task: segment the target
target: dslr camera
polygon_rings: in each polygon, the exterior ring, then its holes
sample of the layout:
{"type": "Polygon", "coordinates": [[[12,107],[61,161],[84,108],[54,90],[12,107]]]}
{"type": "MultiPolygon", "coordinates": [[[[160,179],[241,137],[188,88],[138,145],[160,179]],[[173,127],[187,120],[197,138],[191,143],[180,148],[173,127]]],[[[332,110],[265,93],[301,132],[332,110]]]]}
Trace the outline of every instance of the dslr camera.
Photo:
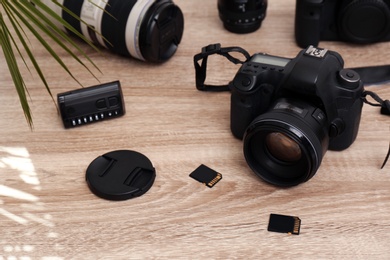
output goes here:
{"type": "Polygon", "coordinates": [[[370,43],[388,41],[390,40],[390,0],[384,0],[366,1],[360,0],[297,0],[296,5],[295,30],[295,35],[297,43],[300,47],[305,48],[310,45],[317,46],[320,40],[331,41],[341,41],[366,44],[364,43],[370,43]]]}
{"type": "Polygon", "coordinates": [[[358,73],[352,70],[343,68],[344,62],[341,56],[336,52],[309,46],[292,59],[259,53],[253,55],[242,65],[229,86],[232,92],[231,99],[231,130],[234,136],[243,140],[245,159],[252,170],[262,179],[272,184],[280,186],[293,186],[306,181],[314,176],[327,150],[341,151],[349,147],[354,141],[357,135],[360,121],[363,102],[361,98],[364,90],[363,84],[358,73]]]}

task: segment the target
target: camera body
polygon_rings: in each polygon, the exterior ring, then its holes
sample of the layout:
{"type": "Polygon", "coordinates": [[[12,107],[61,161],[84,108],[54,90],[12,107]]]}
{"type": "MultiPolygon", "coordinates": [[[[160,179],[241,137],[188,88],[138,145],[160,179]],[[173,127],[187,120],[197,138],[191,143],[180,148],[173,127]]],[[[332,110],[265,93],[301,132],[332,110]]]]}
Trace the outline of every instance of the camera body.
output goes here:
{"type": "Polygon", "coordinates": [[[248,61],[243,64],[229,85],[232,91],[231,100],[231,130],[234,136],[244,141],[244,153],[247,163],[258,176],[271,183],[280,186],[292,186],[308,180],[314,175],[320,164],[323,156],[327,150],[344,150],[354,142],[358,132],[363,102],[361,98],[364,89],[358,73],[348,69],[343,68],[344,62],[341,56],[335,52],[310,46],[291,59],[258,53],[253,55],[248,61]]]}
{"type": "Polygon", "coordinates": [[[364,1],[360,0],[296,0],[295,32],[296,42],[300,47],[305,48],[310,45],[318,46],[319,40],[332,41],[341,41],[365,44],[370,43],[388,41],[390,40],[390,0],[384,0],[364,1]]]}

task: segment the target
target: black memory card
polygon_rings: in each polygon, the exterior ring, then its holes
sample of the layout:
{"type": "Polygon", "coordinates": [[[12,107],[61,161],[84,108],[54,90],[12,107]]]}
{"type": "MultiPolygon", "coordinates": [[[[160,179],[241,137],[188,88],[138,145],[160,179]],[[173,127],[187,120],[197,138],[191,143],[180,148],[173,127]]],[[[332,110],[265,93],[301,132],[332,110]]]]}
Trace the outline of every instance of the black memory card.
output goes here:
{"type": "Polygon", "coordinates": [[[210,188],[211,188],[222,179],[222,174],[202,164],[198,167],[198,168],[193,171],[189,176],[194,179],[202,183],[203,183],[210,188]]]}
{"type": "Polygon", "coordinates": [[[270,214],[268,229],[268,231],[298,235],[299,235],[300,231],[301,219],[295,216],[290,216],[275,214],[270,214]]]}

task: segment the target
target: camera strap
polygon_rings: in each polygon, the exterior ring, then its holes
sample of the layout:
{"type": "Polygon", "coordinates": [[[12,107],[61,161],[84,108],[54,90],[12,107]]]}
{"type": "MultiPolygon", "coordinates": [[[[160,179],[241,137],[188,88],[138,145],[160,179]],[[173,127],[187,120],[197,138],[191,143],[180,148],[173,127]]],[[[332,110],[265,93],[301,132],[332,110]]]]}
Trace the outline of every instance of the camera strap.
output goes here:
{"type": "MultiPolygon", "coordinates": [[[[194,61],[196,84],[197,89],[201,91],[219,92],[222,91],[230,91],[229,84],[223,85],[209,85],[205,84],[207,72],[207,66],[208,56],[216,54],[226,57],[230,61],[235,64],[242,64],[248,61],[251,56],[246,50],[240,47],[230,47],[222,48],[220,43],[215,44],[211,44],[202,48],[202,51],[194,56],[194,61]],[[243,61],[230,55],[231,52],[237,52],[242,54],[247,58],[243,61]],[[198,63],[201,59],[201,64],[198,63]]],[[[365,86],[383,83],[390,82],[390,65],[385,65],[383,66],[362,67],[356,68],[350,68],[359,74],[365,86]]],[[[377,106],[381,107],[381,114],[390,115],[390,100],[383,100],[375,93],[371,91],[364,91],[362,98],[363,102],[372,106],[377,106]],[[377,103],[370,102],[367,98],[368,95],[377,103]]]]}
{"type": "MultiPolygon", "coordinates": [[[[242,64],[248,61],[251,56],[246,50],[240,47],[228,47],[222,48],[220,43],[215,44],[211,44],[202,48],[202,51],[194,56],[195,77],[196,81],[196,88],[201,91],[219,92],[224,91],[230,91],[229,84],[223,85],[209,85],[205,84],[206,77],[208,56],[216,54],[226,57],[231,62],[235,64],[242,64]],[[230,55],[233,52],[238,52],[245,56],[245,60],[243,61],[230,55]],[[200,65],[198,62],[202,60],[200,65]]],[[[351,69],[357,72],[360,76],[365,86],[385,83],[390,82],[390,65],[385,65],[383,66],[361,67],[351,69]]],[[[372,106],[376,106],[381,107],[381,114],[390,116],[390,100],[384,100],[378,96],[375,92],[365,90],[361,98],[363,102],[372,106]],[[366,97],[370,97],[376,102],[369,101],[366,97]]],[[[384,162],[381,168],[385,166],[390,156],[390,146],[384,162]]]]}
{"type": "Polygon", "coordinates": [[[250,55],[247,51],[240,47],[231,47],[221,48],[221,44],[217,43],[218,44],[211,44],[207,46],[203,47],[201,53],[194,55],[194,61],[196,85],[197,89],[203,91],[221,92],[222,91],[230,91],[229,85],[206,85],[205,83],[207,71],[207,64],[208,56],[216,54],[226,57],[230,61],[235,64],[242,64],[250,59],[250,55]],[[240,53],[245,56],[246,60],[242,61],[228,54],[232,52],[236,52],[240,53]],[[198,63],[202,60],[201,64],[198,63]]]}
{"type": "Polygon", "coordinates": [[[354,68],[350,68],[359,74],[361,78],[365,85],[383,84],[388,83],[390,82],[390,65],[383,65],[381,66],[360,67],[354,68]]]}

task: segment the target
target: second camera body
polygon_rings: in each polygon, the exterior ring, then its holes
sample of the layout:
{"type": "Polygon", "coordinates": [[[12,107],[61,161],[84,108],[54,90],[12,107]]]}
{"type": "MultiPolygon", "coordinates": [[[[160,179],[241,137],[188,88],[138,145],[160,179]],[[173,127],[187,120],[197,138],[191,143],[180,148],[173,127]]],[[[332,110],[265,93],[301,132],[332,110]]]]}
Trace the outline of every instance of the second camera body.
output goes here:
{"type": "Polygon", "coordinates": [[[244,63],[237,73],[230,85],[232,91],[231,100],[231,130],[234,135],[244,141],[244,153],[247,163],[257,175],[266,181],[279,186],[292,186],[309,180],[316,172],[327,150],[344,150],[354,142],[358,132],[363,102],[361,98],[364,88],[359,75],[352,70],[342,68],[344,64],[342,57],[336,52],[311,46],[301,51],[294,59],[290,59],[258,53],[252,56],[250,60],[244,63]]]}
{"type": "Polygon", "coordinates": [[[341,41],[357,43],[370,43],[390,40],[390,0],[297,0],[296,5],[295,34],[297,43],[300,47],[305,48],[310,45],[317,46],[320,40],[331,41],[341,41]]]}

